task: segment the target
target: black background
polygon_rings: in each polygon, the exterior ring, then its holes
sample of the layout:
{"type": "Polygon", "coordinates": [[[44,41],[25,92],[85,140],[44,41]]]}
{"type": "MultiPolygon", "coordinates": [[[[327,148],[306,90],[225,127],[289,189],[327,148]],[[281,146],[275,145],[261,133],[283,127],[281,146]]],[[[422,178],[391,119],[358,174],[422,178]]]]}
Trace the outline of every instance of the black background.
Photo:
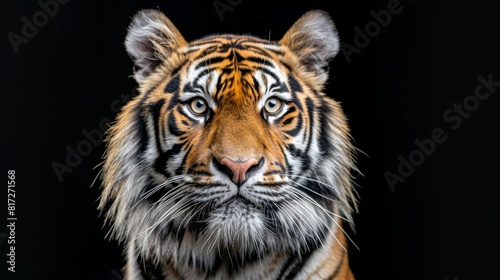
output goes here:
{"type": "MultiPolygon", "coordinates": [[[[342,51],[330,64],[331,77],[327,89],[328,94],[341,102],[350,123],[355,144],[359,148],[358,165],[364,176],[359,176],[360,213],[355,216],[356,233],[349,232],[360,251],[350,244],[350,262],[357,279],[498,279],[500,210],[498,206],[499,124],[500,86],[476,107],[457,129],[451,129],[455,122],[446,121],[443,116],[446,111],[472,98],[480,76],[500,81],[499,8],[486,1],[401,1],[402,12],[392,15],[389,23],[373,36],[368,44],[347,58],[342,51]],[[414,141],[430,138],[435,128],[443,129],[447,137],[406,179],[390,188],[383,174],[388,171],[397,174],[401,156],[406,159],[418,148],[414,141]]],[[[23,16],[32,21],[33,15],[42,9],[36,1],[10,1],[1,5],[1,98],[3,119],[1,169],[4,174],[2,212],[7,214],[7,170],[16,170],[16,273],[7,272],[7,227],[0,226],[1,279],[119,279],[123,262],[120,245],[105,238],[107,230],[96,208],[99,194],[99,181],[91,187],[98,171],[105,144],[92,145],[89,154],[58,180],[52,166],[56,162],[66,165],[67,148],[75,149],[87,139],[83,132],[99,129],[99,123],[116,116],[112,105],[123,105],[120,95],[131,96],[136,85],[132,77],[132,64],[123,47],[123,41],[132,15],[141,8],[158,8],[170,18],[188,40],[215,33],[250,33],[264,38],[279,39],[300,15],[311,9],[326,9],[335,21],[342,42],[355,46],[355,27],[362,29],[374,19],[370,11],[386,10],[388,1],[300,1],[272,6],[269,1],[243,1],[219,17],[211,1],[143,1],[107,3],[75,0],[59,6],[59,11],[15,52],[7,36],[9,32],[22,35],[23,16]]]]}

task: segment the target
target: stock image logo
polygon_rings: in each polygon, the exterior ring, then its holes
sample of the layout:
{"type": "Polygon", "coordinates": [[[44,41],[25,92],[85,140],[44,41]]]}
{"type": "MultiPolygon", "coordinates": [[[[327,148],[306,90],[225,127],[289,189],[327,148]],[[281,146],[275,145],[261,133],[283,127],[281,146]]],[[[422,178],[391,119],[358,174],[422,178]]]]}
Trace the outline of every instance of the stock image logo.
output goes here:
{"type": "Polygon", "coordinates": [[[216,0],[212,2],[213,7],[219,18],[221,22],[225,20],[224,14],[228,12],[231,12],[244,1],[242,0],[216,0]]]}
{"type": "Polygon", "coordinates": [[[459,129],[465,120],[471,117],[471,115],[479,109],[481,102],[487,101],[500,85],[500,80],[497,82],[493,80],[493,74],[491,73],[485,76],[481,75],[477,77],[478,83],[474,90],[474,93],[465,97],[460,103],[455,103],[448,109],[443,112],[442,119],[449,127],[437,127],[432,130],[429,137],[422,139],[416,139],[413,141],[416,147],[406,156],[400,155],[397,157],[398,163],[397,171],[385,171],[384,177],[390,189],[394,192],[397,183],[402,183],[415,172],[416,168],[422,165],[428,158],[434,154],[439,146],[449,139],[449,131],[454,131],[459,129]]]}
{"type": "Polygon", "coordinates": [[[369,12],[373,20],[367,22],[362,29],[358,26],[354,27],[355,34],[353,40],[353,45],[346,42],[341,42],[340,47],[342,52],[348,64],[352,62],[352,55],[361,53],[362,49],[367,48],[372,39],[380,35],[383,29],[387,27],[391,22],[394,15],[400,14],[403,10],[403,6],[399,0],[389,0],[386,9],[382,9],[378,11],[372,10],[369,12]]]}
{"type": "MultiPolygon", "coordinates": [[[[82,139],[74,145],[67,145],[65,148],[66,153],[63,161],[58,161],[54,160],[51,164],[51,167],[59,183],[63,182],[65,174],[71,174],[83,161],[87,157],[91,155],[94,150],[94,148],[102,144],[104,140],[105,134],[109,127],[109,125],[112,121],[110,117],[104,117],[99,122],[97,128],[89,129],[84,129],[81,131],[82,139]]],[[[137,88],[135,86],[129,94],[122,94],[110,103],[110,111],[114,114],[118,113],[123,105],[127,103],[136,93],[137,88]]]]}
{"type": "Polygon", "coordinates": [[[48,24],[50,19],[57,15],[61,9],[61,5],[66,5],[71,0],[41,0],[37,2],[40,9],[34,13],[31,17],[23,16],[21,19],[22,25],[19,32],[10,32],[7,34],[7,38],[10,43],[14,53],[18,53],[21,45],[26,44],[38,34],[40,30],[48,24]]]}

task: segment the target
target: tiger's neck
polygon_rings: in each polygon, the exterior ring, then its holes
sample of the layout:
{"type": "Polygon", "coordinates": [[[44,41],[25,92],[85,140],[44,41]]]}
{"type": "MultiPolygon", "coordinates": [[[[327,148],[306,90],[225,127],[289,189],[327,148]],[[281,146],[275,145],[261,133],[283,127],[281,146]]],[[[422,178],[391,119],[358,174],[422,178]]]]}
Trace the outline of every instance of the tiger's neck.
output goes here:
{"type": "Polygon", "coordinates": [[[251,262],[237,263],[230,259],[220,258],[215,268],[208,272],[203,272],[186,264],[174,266],[172,260],[167,260],[156,266],[152,261],[142,259],[136,255],[133,244],[129,244],[127,256],[126,275],[125,280],[153,280],[176,279],[212,279],[216,280],[235,279],[320,279],[347,280],[355,280],[349,267],[346,237],[342,230],[337,228],[325,241],[321,247],[298,256],[292,253],[271,252],[260,258],[251,262]]]}

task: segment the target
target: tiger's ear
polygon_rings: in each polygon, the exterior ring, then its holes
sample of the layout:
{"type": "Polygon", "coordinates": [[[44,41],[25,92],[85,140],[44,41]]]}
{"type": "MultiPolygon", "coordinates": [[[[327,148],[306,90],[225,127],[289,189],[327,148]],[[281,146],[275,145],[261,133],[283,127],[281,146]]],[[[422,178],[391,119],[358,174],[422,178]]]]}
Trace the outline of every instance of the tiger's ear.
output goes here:
{"type": "Polygon", "coordinates": [[[306,70],[320,75],[326,81],[326,77],[328,62],[336,56],[339,51],[339,38],[334,24],[330,17],[325,11],[317,10],[312,10],[300,17],[286,33],[280,41],[281,44],[287,46],[299,59],[306,70]]]}
{"type": "Polygon", "coordinates": [[[187,44],[185,40],[178,30],[168,18],[161,12],[154,10],[142,10],[135,15],[129,27],[125,42],[125,46],[128,53],[134,62],[135,66],[134,76],[138,84],[142,82],[173,52],[178,48],[187,44]]]}

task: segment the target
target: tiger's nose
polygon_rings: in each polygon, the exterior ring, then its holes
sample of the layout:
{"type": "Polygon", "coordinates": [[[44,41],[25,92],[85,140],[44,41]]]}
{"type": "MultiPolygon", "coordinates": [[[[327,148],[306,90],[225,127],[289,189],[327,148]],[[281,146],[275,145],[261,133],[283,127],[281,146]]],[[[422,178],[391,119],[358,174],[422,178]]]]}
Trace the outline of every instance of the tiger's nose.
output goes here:
{"type": "Polygon", "coordinates": [[[258,166],[260,162],[255,158],[251,158],[247,160],[241,161],[235,161],[228,158],[223,158],[218,165],[216,160],[215,162],[218,168],[224,173],[229,176],[234,183],[240,186],[248,179],[248,173],[254,168],[258,166]]]}

